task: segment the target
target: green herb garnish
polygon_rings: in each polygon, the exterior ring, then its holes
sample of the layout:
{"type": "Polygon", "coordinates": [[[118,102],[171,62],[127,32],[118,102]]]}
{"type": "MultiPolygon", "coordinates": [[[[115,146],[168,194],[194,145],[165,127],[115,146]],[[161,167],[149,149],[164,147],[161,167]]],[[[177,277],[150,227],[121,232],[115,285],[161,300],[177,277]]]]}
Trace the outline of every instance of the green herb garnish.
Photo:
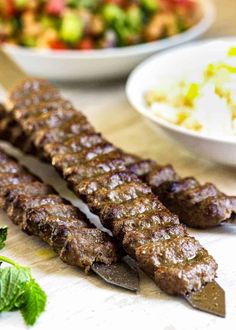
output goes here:
{"type": "MultiPolygon", "coordinates": [[[[26,324],[29,325],[33,325],[41,314],[45,309],[46,303],[47,298],[45,293],[39,285],[32,276],[31,270],[27,267],[22,266],[18,264],[12,260],[4,256],[0,256],[0,264],[3,262],[11,265],[10,267],[6,267],[0,268],[0,313],[5,311],[9,311],[20,310],[26,324]]],[[[2,227],[4,228],[0,228],[0,248],[4,248],[4,244],[7,237],[7,227],[2,227]]]]}

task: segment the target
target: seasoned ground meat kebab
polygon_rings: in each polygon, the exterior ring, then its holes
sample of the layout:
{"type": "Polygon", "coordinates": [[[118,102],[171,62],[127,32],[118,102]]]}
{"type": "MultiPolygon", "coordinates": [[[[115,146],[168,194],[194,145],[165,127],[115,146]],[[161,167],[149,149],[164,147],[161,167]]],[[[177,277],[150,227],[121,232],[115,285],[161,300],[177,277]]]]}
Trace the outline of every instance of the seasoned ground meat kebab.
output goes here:
{"type": "MultiPolygon", "coordinates": [[[[118,258],[116,248],[110,237],[105,233],[91,225],[84,214],[80,212],[77,208],[58,195],[53,188],[44,183],[37,177],[33,175],[13,158],[7,155],[4,151],[0,149],[0,208],[5,210],[12,221],[28,234],[37,236],[50,245],[63,261],[70,265],[78,266],[88,272],[91,268],[97,270],[97,265],[102,265],[110,269],[116,267],[118,258]]],[[[122,281],[115,283],[112,277],[108,280],[119,286],[123,286],[122,281]]],[[[125,288],[128,288],[125,282],[125,288]]]]}
{"type": "MultiPolygon", "coordinates": [[[[145,182],[152,188],[152,192],[157,195],[159,199],[169,210],[178,215],[181,221],[190,227],[201,228],[203,229],[216,226],[223,223],[234,223],[236,210],[236,196],[228,196],[219,191],[213,184],[209,183],[202,185],[195,179],[191,177],[181,178],[175,171],[171,165],[161,166],[157,164],[154,160],[146,159],[142,159],[137,156],[125,153],[109,143],[99,153],[109,153],[110,151],[119,150],[120,155],[123,159],[127,168],[145,182]]],[[[0,126],[0,134],[2,138],[9,139],[9,133],[11,136],[11,142],[17,146],[23,148],[25,152],[38,153],[35,149],[34,144],[27,137],[23,138],[24,134],[21,127],[17,124],[18,120],[25,118],[27,109],[18,111],[14,114],[16,121],[10,118],[5,109],[0,104],[0,117],[2,114],[2,122],[0,126]]],[[[57,98],[46,104],[51,110],[59,106],[69,110],[72,106],[68,101],[57,98]]],[[[55,128],[52,133],[56,137],[50,137],[48,131],[46,137],[42,129],[36,137],[40,144],[40,139],[42,138],[50,140],[55,138],[64,138],[64,132],[61,133],[55,128]]],[[[78,117],[78,124],[83,123],[82,130],[89,131],[93,130],[88,121],[82,115],[82,119],[78,117]]],[[[75,134],[80,132],[80,127],[78,128],[75,121],[71,137],[75,134]]],[[[68,165],[73,164],[75,155],[69,155],[68,165]]],[[[29,111],[36,114],[38,109],[31,105],[29,111]]],[[[48,109],[42,109],[43,112],[48,111],[48,109]]],[[[70,127],[70,120],[66,125],[70,127]]],[[[71,123],[75,119],[72,118],[71,123]]],[[[57,158],[61,157],[57,155],[57,158]]]]}
{"type": "MultiPolygon", "coordinates": [[[[158,286],[167,293],[193,296],[192,291],[200,292],[207,283],[213,282],[216,275],[217,264],[204,248],[194,238],[189,236],[184,226],[179,223],[178,217],[170,213],[159,201],[150,188],[127,169],[127,165],[134,159],[125,154],[106,140],[91,127],[84,116],[73,108],[71,104],[61,98],[59,92],[45,81],[34,79],[27,79],[12,90],[9,96],[8,109],[28,139],[32,141],[36,150],[42,154],[61,172],[77,195],[85,201],[93,212],[99,216],[104,226],[110,229],[128,254],[135,259],[141,268],[154,279],[158,286]],[[63,102],[67,103],[66,107],[62,106],[63,102]]],[[[15,143],[19,144],[22,139],[15,136],[15,143]]]]}
{"type": "Polygon", "coordinates": [[[133,163],[129,164],[128,168],[151,187],[153,192],[157,195],[160,200],[169,210],[178,215],[181,221],[190,227],[203,229],[216,226],[225,223],[233,223],[236,219],[236,196],[228,196],[220,191],[211,183],[207,183],[202,186],[194,177],[181,178],[175,171],[171,165],[161,166],[154,161],[148,159],[144,160],[138,157],[133,156],[133,163]]]}

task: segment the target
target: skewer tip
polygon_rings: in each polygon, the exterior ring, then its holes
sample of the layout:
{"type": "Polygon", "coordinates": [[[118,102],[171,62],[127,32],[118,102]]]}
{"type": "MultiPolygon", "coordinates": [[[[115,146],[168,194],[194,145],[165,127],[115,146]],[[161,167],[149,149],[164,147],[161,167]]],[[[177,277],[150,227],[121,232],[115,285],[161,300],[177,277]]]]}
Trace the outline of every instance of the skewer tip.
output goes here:
{"type": "Polygon", "coordinates": [[[225,299],[225,293],[224,291],[217,282],[214,281],[209,283],[204,287],[201,290],[187,294],[185,297],[188,302],[195,308],[214,315],[219,316],[224,318],[226,316],[225,299]]]}
{"type": "Polygon", "coordinates": [[[121,288],[135,292],[137,292],[139,288],[139,276],[137,271],[127,265],[126,263],[120,262],[121,263],[117,263],[110,265],[101,264],[97,263],[93,264],[92,269],[96,274],[102,278],[105,282],[121,288]]]}

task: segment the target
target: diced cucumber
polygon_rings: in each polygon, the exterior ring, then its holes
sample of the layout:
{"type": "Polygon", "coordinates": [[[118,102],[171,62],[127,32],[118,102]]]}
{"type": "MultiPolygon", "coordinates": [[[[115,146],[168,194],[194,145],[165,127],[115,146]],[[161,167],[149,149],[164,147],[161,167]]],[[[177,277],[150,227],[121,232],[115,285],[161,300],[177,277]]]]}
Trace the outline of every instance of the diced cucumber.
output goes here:
{"type": "Polygon", "coordinates": [[[77,15],[73,13],[69,12],[70,13],[66,13],[62,19],[62,22],[60,30],[60,37],[61,37],[63,41],[73,44],[77,43],[82,37],[83,35],[83,23],[80,17],[77,15]]]}
{"type": "Polygon", "coordinates": [[[129,26],[133,29],[137,30],[141,29],[143,23],[143,19],[142,12],[138,7],[131,7],[127,12],[126,17],[128,27],[129,26]]]}
{"type": "Polygon", "coordinates": [[[108,4],[103,7],[102,14],[104,19],[108,24],[112,24],[116,21],[121,21],[125,20],[125,13],[121,8],[116,5],[112,4],[108,4]]]}
{"type": "Polygon", "coordinates": [[[154,12],[158,10],[159,9],[159,5],[158,0],[141,0],[140,2],[144,9],[149,12],[154,12]]]}
{"type": "Polygon", "coordinates": [[[14,4],[17,9],[24,9],[22,8],[26,7],[27,3],[27,0],[14,0],[14,4]]]}
{"type": "Polygon", "coordinates": [[[36,47],[37,45],[37,43],[36,38],[27,36],[23,36],[21,39],[21,43],[23,46],[30,47],[36,47]]]}

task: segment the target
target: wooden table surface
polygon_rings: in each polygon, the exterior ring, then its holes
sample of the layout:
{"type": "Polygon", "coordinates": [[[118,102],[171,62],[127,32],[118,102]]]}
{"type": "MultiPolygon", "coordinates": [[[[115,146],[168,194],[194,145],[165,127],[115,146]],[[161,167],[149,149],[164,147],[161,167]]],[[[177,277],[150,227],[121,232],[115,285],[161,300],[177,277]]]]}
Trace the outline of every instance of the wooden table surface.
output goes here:
{"type": "MultiPolygon", "coordinates": [[[[48,294],[48,302],[47,309],[33,329],[65,328],[70,329],[82,329],[86,327],[90,329],[120,329],[125,326],[140,329],[151,327],[159,330],[220,329],[235,330],[236,312],[236,273],[235,240],[236,229],[229,226],[222,228],[213,229],[207,232],[191,231],[215,257],[219,265],[219,277],[218,282],[226,289],[227,303],[227,319],[222,319],[191,309],[182,299],[169,297],[159,291],[155,285],[141,273],[141,288],[140,293],[136,295],[109,287],[104,284],[95,276],[86,276],[81,272],[64,264],[48,250],[46,246],[37,240],[19,232],[17,227],[13,226],[1,212],[1,223],[7,224],[10,230],[8,242],[2,253],[15,259],[19,262],[32,267],[33,273],[48,294]]],[[[165,138],[162,134],[152,130],[128,104],[125,94],[125,81],[92,84],[60,85],[62,90],[89,118],[98,130],[103,132],[108,139],[124,149],[146,157],[154,158],[161,164],[172,163],[182,176],[196,176],[201,182],[212,181],[226,193],[236,194],[235,169],[231,169],[203,160],[186,151],[180,146],[165,138]]],[[[204,37],[213,37],[229,35],[234,35],[236,31],[236,0],[217,0],[218,16],[216,22],[204,37]]],[[[71,194],[67,192],[63,183],[50,167],[40,164],[33,159],[21,155],[10,149],[17,154],[21,160],[47,180],[55,185],[65,196],[71,197],[74,202],[78,202],[71,194]]],[[[25,329],[19,313],[5,313],[0,316],[0,327],[5,330],[16,329],[25,329]]]]}

